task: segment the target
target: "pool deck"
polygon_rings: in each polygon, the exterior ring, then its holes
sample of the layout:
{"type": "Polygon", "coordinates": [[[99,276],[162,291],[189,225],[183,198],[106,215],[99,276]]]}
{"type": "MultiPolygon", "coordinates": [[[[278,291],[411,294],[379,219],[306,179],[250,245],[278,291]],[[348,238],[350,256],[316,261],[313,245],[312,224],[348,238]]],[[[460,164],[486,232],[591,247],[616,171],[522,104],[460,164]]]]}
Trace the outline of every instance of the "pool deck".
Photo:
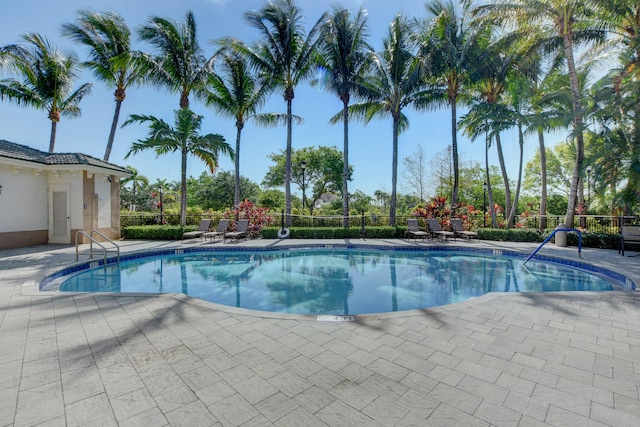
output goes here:
{"type": "MultiPolygon", "coordinates": [[[[355,321],[319,321],[310,316],[278,315],[225,307],[180,295],[68,294],[39,292],[38,283],[51,273],[75,263],[75,247],[50,245],[0,251],[0,425],[139,426],[185,425],[190,426],[340,426],[345,425],[410,426],[639,426],[640,418],[640,292],[516,294],[493,293],[467,302],[441,307],[382,315],[355,316],[355,321]]],[[[624,257],[612,250],[584,249],[582,260],[623,273],[640,285],[640,258],[624,257]]],[[[273,246],[303,243],[299,241],[252,240],[232,243],[200,243],[121,241],[122,252],[213,245],[235,247],[273,246]]],[[[537,245],[523,243],[458,241],[443,244],[519,251],[528,255],[537,245]]],[[[539,254],[578,260],[577,249],[546,245],[539,254]]],[[[432,242],[366,239],[350,241],[356,244],[429,246],[432,242]]],[[[345,240],[319,241],[324,244],[345,244],[345,240]]]]}

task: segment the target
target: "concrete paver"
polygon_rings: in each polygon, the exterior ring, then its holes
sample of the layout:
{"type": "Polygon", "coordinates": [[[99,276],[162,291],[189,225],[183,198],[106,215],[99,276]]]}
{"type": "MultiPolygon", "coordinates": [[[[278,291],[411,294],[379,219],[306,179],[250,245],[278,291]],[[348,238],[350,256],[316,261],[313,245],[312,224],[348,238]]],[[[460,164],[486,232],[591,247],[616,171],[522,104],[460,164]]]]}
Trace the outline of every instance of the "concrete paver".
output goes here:
{"type": "MultiPolygon", "coordinates": [[[[453,305],[397,313],[357,316],[350,322],[321,322],[311,316],[281,315],[225,307],[180,295],[72,294],[39,291],[38,286],[44,277],[74,262],[75,247],[50,245],[0,251],[0,426],[44,424],[79,425],[246,425],[309,426],[362,425],[397,426],[409,425],[532,426],[547,425],[640,426],[640,294],[634,292],[506,294],[496,293],[453,305]]],[[[620,272],[640,284],[640,258],[621,257],[616,251],[584,249],[583,260],[620,272]]],[[[122,252],[193,247],[200,243],[122,241],[122,252]]],[[[519,243],[473,242],[473,246],[530,253],[536,245],[519,243]]],[[[225,244],[231,247],[272,246],[318,242],[258,240],[225,244]]],[[[577,249],[547,245],[540,254],[577,259],[577,249]]],[[[366,240],[358,244],[427,246],[432,243],[400,240],[366,240]]],[[[471,244],[461,241],[443,243],[450,246],[471,244]]],[[[337,245],[346,241],[321,241],[337,245]]]]}

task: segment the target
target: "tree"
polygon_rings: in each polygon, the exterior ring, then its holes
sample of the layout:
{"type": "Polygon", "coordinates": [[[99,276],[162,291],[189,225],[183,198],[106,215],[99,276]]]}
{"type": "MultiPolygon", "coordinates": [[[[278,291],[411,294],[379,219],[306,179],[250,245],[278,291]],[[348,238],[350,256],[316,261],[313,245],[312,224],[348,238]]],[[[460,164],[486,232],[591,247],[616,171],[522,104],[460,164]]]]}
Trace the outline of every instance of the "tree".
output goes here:
{"type": "Polygon", "coordinates": [[[595,14],[590,2],[582,0],[499,0],[501,1],[478,8],[479,13],[489,12],[489,18],[501,22],[507,21],[517,25],[518,31],[535,36],[540,46],[545,46],[548,52],[557,49],[562,49],[568,72],[572,97],[573,127],[573,133],[576,140],[576,156],[565,221],[567,227],[573,227],[577,201],[578,190],[584,159],[584,131],[582,96],[574,54],[577,43],[601,40],[605,34],[590,20],[595,14]]]}
{"type": "Polygon", "coordinates": [[[150,82],[159,86],[165,86],[169,91],[180,93],[180,100],[179,104],[181,109],[189,109],[190,102],[189,97],[192,93],[197,97],[202,96],[202,91],[212,70],[213,58],[207,59],[197,40],[195,19],[192,12],[188,10],[184,23],[180,23],[160,17],[152,17],[147,25],[143,26],[139,31],[140,40],[150,42],[159,52],[154,58],[147,55],[140,56],[147,68],[147,77],[150,82]]]}
{"type": "Polygon", "coordinates": [[[363,121],[367,123],[375,117],[392,117],[392,190],[390,204],[390,225],[396,225],[397,191],[398,139],[400,133],[407,128],[409,124],[408,119],[403,112],[404,108],[411,106],[417,109],[423,109],[427,106],[425,89],[426,83],[421,65],[416,55],[408,20],[399,14],[391,23],[386,37],[383,42],[383,51],[374,55],[371,74],[367,76],[363,89],[363,95],[367,98],[364,102],[353,104],[350,108],[350,112],[355,119],[363,121]]]}
{"type": "Polygon", "coordinates": [[[188,109],[182,109],[174,112],[175,116],[175,124],[173,128],[164,121],[153,116],[139,115],[131,115],[123,125],[124,126],[134,123],[149,123],[149,135],[147,139],[135,141],[125,158],[147,150],[154,150],[157,156],[178,151],[181,155],[181,203],[180,224],[184,227],[186,219],[187,195],[187,155],[194,155],[203,161],[213,173],[218,164],[218,158],[220,153],[233,156],[233,150],[225,141],[221,135],[209,134],[203,136],[199,134],[203,118],[188,109]]]}
{"type": "MultiPolygon", "coordinates": [[[[189,188],[193,195],[192,201],[193,205],[199,206],[206,210],[210,210],[220,211],[238,206],[234,201],[234,195],[233,191],[236,181],[234,174],[229,171],[221,171],[212,176],[206,172],[203,172],[198,179],[193,179],[193,188],[189,188]]],[[[240,194],[242,200],[257,201],[261,192],[257,184],[244,177],[240,177],[240,194]]]]}
{"type": "Polygon", "coordinates": [[[209,78],[206,94],[206,103],[224,116],[234,118],[237,131],[235,149],[235,180],[233,205],[237,206],[240,202],[240,151],[241,133],[247,120],[252,120],[263,126],[274,126],[286,120],[286,115],[273,113],[267,114],[259,114],[258,111],[265,103],[269,90],[266,80],[258,78],[251,74],[245,58],[237,54],[223,53],[221,66],[222,74],[212,74],[209,78]]]}
{"type": "Polygon", "coordinates": [[[115,110],[104,156],[104,160],[108,162],[114,141],[120,113],[121,105],[126,96],[126,89],[131,85],[140,83],[144,77],[140,62],[136,58],[131,48],[131,37],[129,28],[121,16],[113,12],[98,13],[84,10],[80,12],[75,24],[64,24],[62,33],[76,42],[84,45],[89,48],[89,61],[82,62],[84,66],[91,69],[99,80],[116,87],[114,94],[116,103],[115,110]]]}
{"type": "Polygon", "coordinates": [[[420,55],[432,65],[432,73],[434,77],[434,88],[432,92],[432,102],[436,105],[447,105],[451,110],[452,155],[453,161],[454,180],[451,201],[451,214],[455,216],[455,209],[458,202],[459,180],[459,167],[457,133],[457,105],[465,100],[466,95],[463,91],[469,80],[470,72],[471,58],[479,54],[482,37],[488,38],[488,31],[482,31],[482,25],[474,29],[469,27],[468,20],[471,10],[471,1],[463,1],[457,4],[452,0],[436,0],[426,5],[428,16],[422,23],[421,46],[420,55]]]}
{"type": "Polygon", "coordinates": [[[370,63],[372,49],[367,41],[367,16],[364,10],[360,9],[352,18],[349,9],[334,7],[332,14],[322,27],[322,32],[319,57],[321,63],[322,77],[315,82],[320,82],[321,87],[337,95],[343,104],[342,112],[333,118],[331,122],[337,122],[341,117],[343,125],[343,160],[342,189],[343,211],[343,227],[349,227],[349,196],[348,192],[349,170],[349,130],[349,105],[352,92],[358,93],[362,92],[363,79],[370,63]]]}
{"type": "Polygon", "coordinates": [[[411,194],[417,197],[422,202],[426,201],[428,184],[428,172],[425,154],[421,144],[416,149],[410,156],[403,159],[404,167],[403,176],[407,190],[411,194]]]}
{"type": "Polygon", "coordinates": [[[287,105],[287,131],[285,181],[285,204],[286,226],[291,226],[291,193],[290,188],[292,168],[291,158],[292,148],[292,124],[293,120],[292,103],[296,86],[310,76],[315,70],[312,66],[317,45],[320,23],[325,19],[323,14],[307,34],[302,25],[302,16],[301,9],[294,4],[294,0],[274,0],[258,11],[251,11],[245,15],[248,23],[260,32],[262,39],[251,48],[236,42],[232,44],[236,49],[246,56],[252,65],[257,68],[262,78],[267,78],[271,87],[282,89],[284,99],[287,105]]]}
{"type": "MultiPolygon", "coordinates": [[[[311,187],[311,194],[306,194],[308,202],[307,206],[312,214],[317,201],[327,192],[339,193],[342,188],[342,175],[343,171],[342,154],[336,147],[308,147],[298,150],[292,150],[292,163],[297,166],[293,168],[291,180],[302,189],[304,183],[304,189],[311,187]],[[302,181],[302,169],[299,165],[302,161],[306,161],[305,176],[305,182],[302,181]]],[[[286,155],[273,153],[269,156],[275,164],[269,168],[262,184],[268,187],[278,187],[283,185],[284,170],[286,166],[286,155]]],[[[350,166],[348,176],[350,180],[354,169],[350,166]]]]}
{"type": "Polygon", "coordinates": [[[131,189],[132,201],[128,207],[130,211],[136,211],[136,200],[139,193],[139,189],[149,186],[149,181],[147,177],[143,175],[141,175],[137,169],[127,164],[126,168],[131,172],[130,176],[121,180],[121,188],[125,188],[127,184],[131,184],[131,189]]]}
{"type": "Polygon", "coordinates": [[[23,36],[23,40],[32,45],[31,51],[18,45],[10,45],[3,48],[3,62],[9,63],[8,68],[16,71],[25,80],[5,79],[0,81],[0,99],[6,98],[21,106],[29,106],[37,109],[46,110],[51,124],[51,133],[49,147],[49,152],[53,153],[55,148],[57,124],[63,115],[69,117],[78,117],[80,113],[79,102],[91,91],[91,84],[87,83],[82,84],[77,90],[73,91],[73,86],[79,71],[79,64],[76,57],[65,54],[58,50],[44,37],[36,33],[30,33],[23,36]]]}

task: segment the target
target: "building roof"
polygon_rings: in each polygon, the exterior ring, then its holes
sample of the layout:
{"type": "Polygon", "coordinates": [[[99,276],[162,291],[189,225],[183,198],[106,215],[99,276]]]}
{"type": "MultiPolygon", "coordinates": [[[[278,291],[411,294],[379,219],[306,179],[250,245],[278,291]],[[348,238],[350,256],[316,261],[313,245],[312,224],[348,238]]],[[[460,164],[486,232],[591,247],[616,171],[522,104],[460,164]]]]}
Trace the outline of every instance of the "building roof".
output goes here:
{"type": "Polygon", "coordinates": [[[34,149],[27,146],[10,142],[4,140],[0,140],[0,158],[6,158],[19,160],[46,165],[56,166],[81,165],[91,166],[103,169],[107,169],[128,175],[132,172],[129,169],[110,163],[82,153],[49,153],[34,149]]]}

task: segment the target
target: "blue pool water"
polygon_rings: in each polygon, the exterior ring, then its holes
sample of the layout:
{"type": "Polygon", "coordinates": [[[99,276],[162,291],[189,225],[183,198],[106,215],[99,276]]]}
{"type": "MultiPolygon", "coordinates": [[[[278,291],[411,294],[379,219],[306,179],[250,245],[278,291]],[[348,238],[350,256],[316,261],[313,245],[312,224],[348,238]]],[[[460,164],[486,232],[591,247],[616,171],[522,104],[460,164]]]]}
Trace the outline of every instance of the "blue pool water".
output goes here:
{"type": "Polygon", "coordinates": [[[59,291],[90,292],[180,293],[225,305],[264,311],[309,314],[327,314],[344,315],[389,312],[425,308],[459,302],[491,292],[605,291],[614,289],[611,282],[600,275],[552,262],[530,261],[525,268],[520,257],[457,250],[437,251],[404,251],[343,248],[317,249],[302,250],[210,251],[169,254],[125,260],[118,265],[114,263],[75,273],[62,282],[59,291]]]}

